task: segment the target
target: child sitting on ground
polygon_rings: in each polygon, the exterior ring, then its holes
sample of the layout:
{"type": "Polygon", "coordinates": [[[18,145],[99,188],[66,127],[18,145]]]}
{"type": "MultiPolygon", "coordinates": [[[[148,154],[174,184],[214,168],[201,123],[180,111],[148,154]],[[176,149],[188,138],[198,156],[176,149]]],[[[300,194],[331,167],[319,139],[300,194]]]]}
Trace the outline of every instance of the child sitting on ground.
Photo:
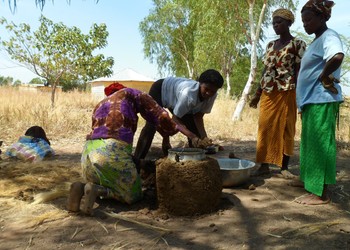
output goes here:
{"type": "Polygon", "coordinates": [[[7,149],[5,154],[11,158],[32,162],[39,161],[43,160],[45,157],[54,155],[54,151],[50,145],[50,141],[47,139],[46,134],[43,128],[39,126],[31,126],[25,133],[25,135],[20,137],[18,141],[13,144],[7,149]]]}

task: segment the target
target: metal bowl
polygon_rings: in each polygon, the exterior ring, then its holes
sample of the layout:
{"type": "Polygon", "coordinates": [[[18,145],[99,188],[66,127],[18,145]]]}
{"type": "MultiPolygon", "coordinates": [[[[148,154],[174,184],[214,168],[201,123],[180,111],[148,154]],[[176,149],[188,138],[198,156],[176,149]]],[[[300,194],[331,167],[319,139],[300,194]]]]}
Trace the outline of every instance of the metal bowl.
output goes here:
{"type": "Polygon", "coordinates": [[[173,148],[168,150],[168,154],[167,158],[173,161],[179,162],[182,161],[187,161],[191,160],[193,161],[197,161],[205,159],[205,150],[197,148],[173,148]]]}
{"type": "Polygon", "coordinates": [[[248,160],[240,159],[221,158],[216,160],[218,161],[220,168],[222,177],[223,187],[227,187],[238,186],[246,182],[249,178],[252,170],[256,169],[256,164],[253,162],[248,160]]]}

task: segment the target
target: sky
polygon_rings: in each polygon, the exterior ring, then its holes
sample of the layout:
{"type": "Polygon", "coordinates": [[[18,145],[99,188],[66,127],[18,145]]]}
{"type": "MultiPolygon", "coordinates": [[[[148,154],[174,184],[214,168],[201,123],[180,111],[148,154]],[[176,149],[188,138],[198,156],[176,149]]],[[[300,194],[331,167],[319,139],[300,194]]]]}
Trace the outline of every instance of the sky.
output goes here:
{"type": "MultiPolygon", "coordinates": [[[[57,0],[52,3],[52,0],[47,0],[43,10],[35,5],[35,0],[17,0],[17,8],[15,12],[11,12],[8,4],[8,0],[0,0],[0,17],[5,17],[8,21],[12,21],[16,24],[23,23],[28,23],[34,31],[39,25],[39,18],[41,14],[48,18],[54,22],[61,22],[70,27],[75,26],[79,28],[84,33],[88,33],[93,23],[101,24],[106,23],[109,34],[107,47],[100,51],[107,57],[113,57],[115,62],[113,69],[114,73],[122,70],[126,68],[131,68],[137,72],[154,79],[160,78],[156,64],[152,64],[149,60],[144,58],[142,39],[139,29],[139,24],[148,14],[153,5],[152,0],[101,0],[97,3],[93,0],[71,0],[69,5],[66,0],[57,0]]],[[[333,8],[331,18],[327,23],[328,27],[333,29],[340,33],[350,38],[350,18],[348,13],[350,6],[349,0],[334,0],[336,4],[333,8]]],[[[37,76],[30,71],[12,62],[4,51],[0,50],[0,76],[9,76],[24,82],[28,82],[37,76]]],[[[296,13],[296,20],[291,29],[304,32],[302,25],[300,13],[300,9],[306,0],[300,0],[300,5],[296,13]]],[[[276,38],[271,27],[268,31],[266,41],[268,41],[276,38]]],[[[0,27],[1,38],[4,39],[8,38],[7,31],[0,27]]],[[[343,90],[350,94],[350,87],[343,90]]]]}
{"type": "MultiPolygon", "coordinates": [[[[8,21],[12,21],[16,24],[23,23],[28,23],[34,31],[39,25],[39,19],[41,14],[54,22],[61,22],[70,27],[75,26],[79,28],[84,34],[88,33],[93,23],[99,24],[105,23],[109,32],[108,41],[108,46],[99,52],[104,54],[107,57],[114,57],[114,64],[113,71],[116,73],[126,68],[131,68],[137,72],[154,79],[158,78],[157,70],[157,66],[144,58],[142,40],[139,30],[139,24],[148,14],[153,5],[152,0],[101,0],[97,3],[93,0],[72,0],[69,5],[66,0],[46,1],[43,11],[35,5],[35,0],[17,0],[17,8],[15,13],[12,13],[8,5],[8,0],[0,0],[0,17],[5,17],[8,21]]],[[[0,51],[0,76],[9,76],[22,81],[27,82],[37,76],[30,71],[11,62],[4,51],[0,51]]],[[[7,31],[0,27],[1,38],[5,39],[7,31]]]]}

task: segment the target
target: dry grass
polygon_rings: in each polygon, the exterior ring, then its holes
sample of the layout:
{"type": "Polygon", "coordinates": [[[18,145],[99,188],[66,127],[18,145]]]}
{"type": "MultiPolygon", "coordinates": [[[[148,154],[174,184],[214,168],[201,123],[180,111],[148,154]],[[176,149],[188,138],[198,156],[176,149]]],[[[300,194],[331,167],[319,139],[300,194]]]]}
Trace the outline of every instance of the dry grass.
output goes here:
{"type": "MultiPolygon", "coordinates": [[[[34,164],[18,162],[0,162],[0,211],[4,228],[37,228],[46,221],[61,220],[69,216],[65,209],[65,200],[62,199],[54,203],[44,203],[48,200],[67,195],[67,183],[80,180],[80,163],[75,156],[73,163],[67,155],[61,155],[49,161],[45,161],[34,164]]],[[[48,136],[56,148],[64,148],[70,141],[75,141],[74,146],[82,144],[86,134],[90,131],[92,111],[97,102],[92,99],[90,93],[57,93],[55,108],[51,108],[50,93],[39,93],[23,91],[14,88],[0,87],[0,123],[1,135],[0,140],[4,141],[3,150],[21,136],[29,126],[36,125],[42,126],[47,132],[48,136]]],[[[243,112],[242,120],[237,122],[231,120],[232,114],[237,103],[237,101],[220,96],[214,106],[211,114],[204,116],[208,134],[216,141],[255,141],[256,137],[258,116],[259,110],[252,109],[247,106],[243,112]]],[[[340,126],[337,135],[337,140],[349,146],[350,124],[349,100],[342,107],[340,118],[340,126]]],[[[129,244],[121,241],[116,242],[116,247],[122,248],[129,244]]],[[[300,122],[298,120],[296,140],[300,139],[300,122]]],[[[297,232],[284,232],[289,235],[304,233],[300,227],[297,232]]],[[[184,136],[177,134],[172,140],[185,140],[184,136]]],[[[37,234],[33,234],[30,238],[28,244],[29,248],[37,234]]],[[[140,119],[138,133],[144,124],[144,119],[140,119]]],[[[306,233],[314,232],[314,228],[305,228],[306,233]]],[[[76,149],[72,152],[69,146],[67,151],[72,154],[80,151],[76,149]]],[[[165,240],[160,233],[155,240],[165,240]]],[[[80,232],[78,228],[71,238],[80,232]]],[[[318,229],[324,225],[316,225],[318,229]]],[[[348,194],[343,192],[345,199],[348,194]]],[[[166,229],[159,228],[163,231],[167,233],[166,229]]],[[[139,138],[137,133],[135,139],[139,138]]]]}
{"type": "Polygon", "coordinates": [[[43,92],[36,92],[24,91],[17,88],[0,87],[0,98],[1,102],[0,109],[0,126],[2,131],[3,141],[11,141],[16,140],[18,136],[23,135],[27,128],[33,125],[38,125],[43,127],[46,131],[50,139],[61,138],[68,138],[72,136],[84,136],[90,128],[91,122],[91,113],[96,102],[92,100],[89,94],[76,92],[68,93],[59,93],[56,97],[56,104],[54,108],[51,108],[50,103],[51,93],[43,92]]]}
{"type": "MultiPolygon", "coordinates": [[[[22,91],[16,88],[6,87],[0,87],[0,125],[2,132],[2,139],[5,146],[11,143],[24,133],[27,128],[33,125],[38,125],[43,127],[48,133],[48,137],[52,140],[56,140],[64,138],[69,139],[82,139],[89,132],[91,124],[91,114],[93,109],[97,102],[91,98],[90,93],[70,92],[72,93],[57,93],[55,107],[51,108],[50,104],[51,93],[22,91]]],[[[255,140],[256,136],[258,116],[258,110],[249,108],[247,104],[244,110],[241,121],[235,122],[231,120],[237,101],[220,95],[214,106],[211,114],[205,116],[205,120],[207,131],[210,137],[216,140],[255,140]]],[[[349,99],[342,105],[339,130],[337,133],[337,140],[348,143],[350,138],[350,116],[349,99]]],[[[300,139],[300,120],[297,121],[297,129],[296,140],[300,139]]],[[[141,117],[136,137],[144,123],[141,117]]],[[[184,140],[183,136],[178,134],[174,138],[174,140],[184,140]]]]}
{"type": "Polygon", "coordinates": [[[0,197],[16,197],[23,200],[31,201],[32,196],[40,192],[46,192],[50,190],[67,190],[67,182],[71,182],[80,178],[80,174],[77,169],[79,169],[79,164],[73,165],[62,160],[60,161],[44,161],[33,164],[16,161],[5,162],[0,165],[0,174],[3,178],[0,179],[0,197]]]}
{"type": "Polygon", "coordinates": [[[69,216],[67,211],[63,210],[51,205],[43,204],[31,204],[18,199],[0,198],[1,206],[0,212],[3,218],[7,220],[9,228],[32,228],[42,224],[46,222],[62,219],[69,216]]]}

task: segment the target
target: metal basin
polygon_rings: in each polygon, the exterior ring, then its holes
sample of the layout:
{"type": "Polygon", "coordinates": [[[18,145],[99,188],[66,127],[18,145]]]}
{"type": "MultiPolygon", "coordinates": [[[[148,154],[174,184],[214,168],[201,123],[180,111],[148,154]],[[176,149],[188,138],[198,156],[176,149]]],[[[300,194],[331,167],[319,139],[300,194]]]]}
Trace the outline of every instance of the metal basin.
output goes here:
{"type": "Polygon", "coordinates": [[[248,160],[240,159],[221,158],[216,160],[218,161],[220,168],[222,177],[223,187],[227,187],[238,186],[246,182],[249,178],[252,170],[254,170],[256,165],[254,162],[248,160]]]}
{"type": "Polygon", "coordinates": [[[197,161],[205,159],[205,150],[197,148],[173,148],[168,150],[168,154],[167,158],[173,161],[179,162],[183,161],[187,161],[191,160],[193,161],[197,161]]]}

